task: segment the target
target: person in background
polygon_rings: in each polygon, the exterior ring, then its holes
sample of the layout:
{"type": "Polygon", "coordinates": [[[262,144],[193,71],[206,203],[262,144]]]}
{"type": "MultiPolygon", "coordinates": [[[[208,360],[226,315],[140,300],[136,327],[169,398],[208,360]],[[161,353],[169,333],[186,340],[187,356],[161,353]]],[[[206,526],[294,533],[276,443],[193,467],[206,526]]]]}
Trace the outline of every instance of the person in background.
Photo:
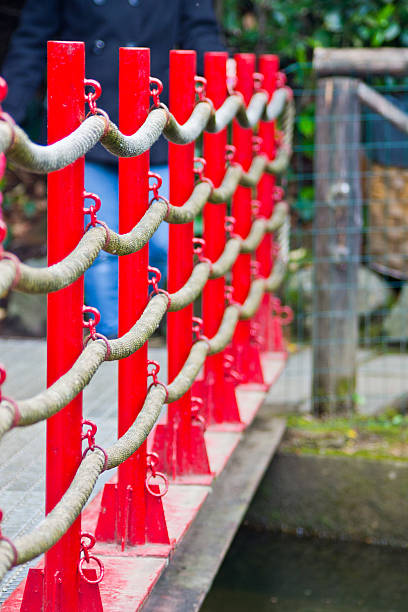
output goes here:
{"type": "MultiPolygon", "coordinates": [[[[85,42],[86,56],[86,76],[101,82],[103,95],[98,102],[114,122],[118,123],[118,62],[119,46],[149,47],[151,51],[151,75],[162,80],[164,88],[161,100],[168,104],[169,51],[174,48],[197,50],[197,66],[199,75],[203,73],[203,60],[205,51],[225,51],[213,10],[212,0],[120,0],[27,0],[22,11],[19,24],[12,37],[9,50],[3,65],[2,74],[8,83],[9,91],[3,107],[19,124],[23,122],[29,105],[46,75],[46,40],[79,40],[85,42]]],[[[102,316],[97,330],[110,338],[116,336],[118,315],[117,301],[118,286],[117,258],[102,251],[91,268],[85,273],[85,301],[98,309],[102,316]]],[[[117,160],[98,144],[86,155],[85,174],[85,190],[98,194],[102,201],[100,216],[113,230],[118,231],[118,197],[117,160]]],[[[157,266],[165,275],[167,256],[168,232],[166,224],[161,225],[149,243],[150,265],[157,266]]],[[[150,157],[151,171],[159,174],[163,177],[162,195],[168,197],[167,142],[162,138],[151,148],[150,157]]]]}

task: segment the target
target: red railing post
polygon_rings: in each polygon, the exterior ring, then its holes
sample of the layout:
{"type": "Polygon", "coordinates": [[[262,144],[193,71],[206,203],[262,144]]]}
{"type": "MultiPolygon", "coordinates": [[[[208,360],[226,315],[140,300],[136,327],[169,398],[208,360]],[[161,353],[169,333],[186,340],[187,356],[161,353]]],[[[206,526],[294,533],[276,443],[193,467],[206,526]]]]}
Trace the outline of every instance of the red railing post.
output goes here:
{"type": "MultiPolygon", "coordinates": [[[[163,468],[173,478],[190,474],[210,473],[201,425],[192,423],[191,404],[192,393],[190,389],[180,400],[169,404],[167,425],[157,425],[154,449],[159,453],[163,468]]],[[[175,50],[170,52],[170,109],[178,122],[183,123],[190,117],[195,105],[196,52],[175,50]]],[[[168,292],[173,293],[182,287],[190,277],[193,267],[193,223],[169,226],[168,283],[168,292]]],[[[184,365],[192,345],[192,328],[193,304],[178,312],[168,313],[167,324],[168,362],[168,382],[172,381],[184,365]]],[[[169,143],[170,200],[173,205],[180,206],[188,199],[194,187],[194,155],[195,143],[180,145],[169,143]]]]}
{"type": "MultiPolygon", "coordinates": [[[[194,393],[203,398],[204,413],[207,423],[240,422],[240,418],[235,393],[235,383],[229,379],[224,364],[225,356],[223,351],[207,358],[204,371],[204,379],[194,384],[194,393]]],[[[204,210],[204,225],[205,255],[212,261],[218,260],[225,246],[225,217],[227,213],[227,204],[215,204],[207,203],[204,210]]],[[[203,291],[203,310],[204,334],[209,337],[215,335],[223,317],[225,305],[225,279],[223,278],[209,280],[203,291]]],[[[207,80],[207,95],[213,102],[216,109],[220,107],[226,98],[226,65],[228,54],[221,52],[207,52],[205,56],[205,76],[207,80]]],[[[226,128],[217,134],[204,133],[204,155],[207,161],[206,170],[206,176],[218,187],[222,181],[226,168],[225,156],[228,135],[226,128]]]]}
{"type": "MultiPolygon", "coordinates": [[[[262,351],[274,351],[274,329],[272,311],[272,295],[268,292],[264,297],[257,318],[260,325],[260,345],[262,351]]],[[[258,184],[257,197],[260,203],[259,214],[267,219],[271,216],[274,206],[274,198],[275,176],[265,173],[258,184]]],[[[259,66],[259,71],[264,78],[262,87],[272,96],[276,88],[277,75],[279,68],[279,59],[277,55],[260,55],[259,66]]],[[[268,277],[272,270],[273,264],[273,237],[269,233],[264,238],[257,250],[256,257],[259,264],[259,273],[264,277],[268,277]]],[[[267,154],[270,159],[274,159],[276,147],[275,138],[275,121],[266,122],[261,121],[259,127],[259,135],[261,139],[261,151],[267,154]]]]}
{"type": "MultiPolygon", "coordinates": [[[[236,363],[236,370],[241,374],[243,383],[254,382],[264,384],[260,358],[259,348],[253,341],[251,334],[251,321],[240,321],[237,326],[233,341],[233,350],[236,363]]],[[[232,213],[236,220],[234,231],[245,239],[250,231],[252,221],[252,189],[238,186],[232,201],[232,213]]],[[[243,53],[235,56],[237,67],[237,79],[236,90],[242,94],[246,105],[248,104],[254,91],[255,54],[243,53]]],[[[241,254],[233,267],[233,275],[234,299],[241,303],[245,301],[248,294],[251,282],[251,254],[241,254]]],[[[235,119],[233,125],[233,143],[236,148],[235,161],[239,162],[247,172],[251,163],[253,154],[253,130],[249,128],[242,128],[235,119]]]]}
{"type": "MultiPolygon", "coordinates": [[[[117,541],[123,549],[127,545],[143,544],[147,541],[169,543],[166,525],[160,498],[152,496],[146,489],[146,441],[133,456],[118,467],[118,484],[109,483],[105,485],[96,535],[97,539],[107,541],[117,541]]],[[[149,112],[150,90],[150,50],[146,48],[126,48],[119,48],[119,126],[122,132],[129,135],[135,132],[144,122],[149,112]]],[[[119,233],[127,233],[141,220],[149,205],[149,151],[137,157],[119,159],[119,233]]],[[[148,297],[148,244],[135,254],[119,257],[119,336],[125,334],[139,319],[146,305],[148,297]]],[[[118,437],[122,436],[134,422],[143,405],[147,391],[147,372],[148,342],[136,352],[125,359],[120,360],[118,366],[118,437]]]]}
{"type": "MultiPolygon", "coordinates": [[[[67,135],[77,128],[84,116],[84,92],[85,62],[84,43],[49,41],[48,46],[48,143],[52,143],[67,135]]],[[[48,176],[48,265],[52,265],[68,255],[82,238],[84,225],[83,204],[84,176],[84,158],[62,170],[48,176]]],[[[48,296],[47,325],[47,384],[50,385],[68,370],[82,351],[83,335],[83,277],[69,287],[48,296]]],[[[70,485],[81,460],[82,398],[81,393],[61,411],[47,421],[46,513],[50,512],[70,485]]],[[[46,554],[44,610],[54,610],[55,591],[60,589],[60,610],[77,610],[79,585],[78,570],[81,522],[80,517],[55,546],[46,554]],[[59,584],[57,574],[61,580],[59,584]]]]}
{"type": "MultiPolygon", "coordinates": [[[[79,517],[58,543],[46,553],[44,574],[41,570],[31,570],[28,576],[22,605],[22,609],[40,609],[50,612],[56,610],[71,612],[81,609],[80,600],[81,583],[78,571],[80,552],[81,519],[79,517]]],[[[48,143],[52,143],[66,136],[78,127],[84,116],[84,98],[85,54],[84,43],[49,41],[48,46],[48,143]]],[[[84,159],[82,158],[64,169],[50,174],[48,180],[48,266],[58,262],[72,251],[83,235],[83,222],[84,159]]],[[[82,321],[83,291],[83,277],[66,288],[48,295],[47,318],[47,385],[49,386],[68,370],[82,351],[83,326],[82,321]]],[[[46,491],[46,514],[51,511],[68,488],[81,461],[82,394],[80,394],[57,414],[47,420],[46,491]]]]}

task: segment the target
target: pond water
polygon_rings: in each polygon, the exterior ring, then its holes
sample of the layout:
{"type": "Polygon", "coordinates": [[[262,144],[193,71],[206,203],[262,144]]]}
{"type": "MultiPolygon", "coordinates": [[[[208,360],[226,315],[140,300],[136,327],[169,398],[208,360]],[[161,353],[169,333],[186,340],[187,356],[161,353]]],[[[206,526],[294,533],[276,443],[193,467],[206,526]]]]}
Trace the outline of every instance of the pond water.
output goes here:
{"type": "Polygon", "coordinates": [[[201,612],[328,612],[408,612],[408,550],[362,544],[305,538],[279,534],[259,533],[244,527],[239,531],[207,597],[202,608],[201,612]]]}

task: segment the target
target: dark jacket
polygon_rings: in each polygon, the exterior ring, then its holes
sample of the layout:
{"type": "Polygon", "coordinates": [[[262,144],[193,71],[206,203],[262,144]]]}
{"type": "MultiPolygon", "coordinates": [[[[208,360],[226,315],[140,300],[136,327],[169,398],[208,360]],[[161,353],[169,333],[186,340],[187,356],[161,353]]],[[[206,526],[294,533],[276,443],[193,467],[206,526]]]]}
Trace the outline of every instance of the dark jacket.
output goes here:
{"type": "MultiPolygon", "coordinates": [[[[115,123],[118,119],[118,58],[120,46],[151,47],[151,75],[160,78],[164,85],[164,92],[161,98],[167,104],[169,51],[174,48],[193,49],[198,52],[198,72],[202,74],[204,52],[225,50],[220,38],[212,6],[212,0],[27,0],[21,16],[20,23],[12,38],[9,52],[4,63],[2,73],[9,85],[8,97],[3,106],[20,124],[24,118],[28,107],[46,73],[46,40],[77,40],[85,42],[86,54],[86,77],[98,80],[102,86],[102,95],[97,105],[106,110],[115,123]]],[[[166,163],[167,158],[167,146],[162,138],[153,148],[151,154],[152,164],[166,163]]],[[[112,156],[99,145],[89,155],[90,159],[113,162],[112,156]]]]}

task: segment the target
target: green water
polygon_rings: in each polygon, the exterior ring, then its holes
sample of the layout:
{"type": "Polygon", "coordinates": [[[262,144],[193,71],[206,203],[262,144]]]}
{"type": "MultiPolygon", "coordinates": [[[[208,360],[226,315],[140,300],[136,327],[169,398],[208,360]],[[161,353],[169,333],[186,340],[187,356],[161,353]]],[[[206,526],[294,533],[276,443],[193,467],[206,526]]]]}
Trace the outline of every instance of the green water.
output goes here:
{"type": "Polygon", "coordinates": [[[368,545],[254,532],[244,527],[239,531],[202,608],[202,612],[328,612],[408,612],[408,550],[368,545]]]}

